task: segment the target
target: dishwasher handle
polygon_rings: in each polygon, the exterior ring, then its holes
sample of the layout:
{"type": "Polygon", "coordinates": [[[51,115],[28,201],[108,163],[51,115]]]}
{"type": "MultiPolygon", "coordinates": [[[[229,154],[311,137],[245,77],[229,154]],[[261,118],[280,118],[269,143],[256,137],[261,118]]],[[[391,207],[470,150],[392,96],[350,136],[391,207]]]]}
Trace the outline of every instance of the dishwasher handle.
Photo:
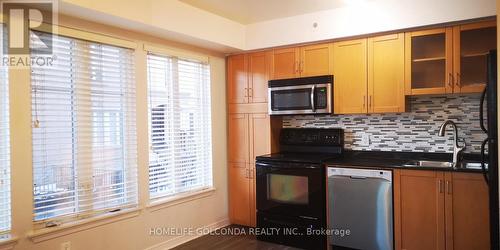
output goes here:
{"type": "Polygon", "coordinates": [[[355,179],[366,179],[371,178],[383,179],[387,181],[392,182],[392,171],[388,170],[367,169],[363,169],[346,167],[328,167],[327,174],[328,178],[335,177],[341,177],[355,179]]]}

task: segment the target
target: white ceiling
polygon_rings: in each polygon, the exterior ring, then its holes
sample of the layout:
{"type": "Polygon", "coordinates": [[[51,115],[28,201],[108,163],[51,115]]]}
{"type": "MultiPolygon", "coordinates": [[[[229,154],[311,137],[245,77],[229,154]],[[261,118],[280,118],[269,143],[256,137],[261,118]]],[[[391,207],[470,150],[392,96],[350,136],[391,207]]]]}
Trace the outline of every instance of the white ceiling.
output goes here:
{"type": "Polygon", "coordinates": [[[320,11],[336,8],[341,6],[346,2],[358,0],[178,0],[195,7],[215,14],[243,24],[249,24],[269,20],[293,16],[320,11]]]}

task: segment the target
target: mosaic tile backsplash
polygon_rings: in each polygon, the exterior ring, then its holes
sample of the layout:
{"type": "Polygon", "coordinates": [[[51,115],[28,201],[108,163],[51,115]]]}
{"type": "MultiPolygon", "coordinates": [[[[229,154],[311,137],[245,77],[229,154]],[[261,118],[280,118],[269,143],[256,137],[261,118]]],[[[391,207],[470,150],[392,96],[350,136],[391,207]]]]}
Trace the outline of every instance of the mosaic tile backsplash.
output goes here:
{"type": "Polygon", "coordinates": [[[384,114],[348,115],[287,116],[283,118],[283,126],[291,128],[343,128],[345,133],[345,148],[354,150],[377,151],[436,152],[453,152],[453,135],[451,125],[447,129],[447,135],[443,137],[438,137],[438,131],[441,124],[448,119],[457,123],[460,139],[465,140],[466,146],[465,152],[479,153],[482,141],[486,138],[479,125],[479,110],[480,94],[467,95],[427,96],[409,97],[409,112],[404,113],[384,114]]]}

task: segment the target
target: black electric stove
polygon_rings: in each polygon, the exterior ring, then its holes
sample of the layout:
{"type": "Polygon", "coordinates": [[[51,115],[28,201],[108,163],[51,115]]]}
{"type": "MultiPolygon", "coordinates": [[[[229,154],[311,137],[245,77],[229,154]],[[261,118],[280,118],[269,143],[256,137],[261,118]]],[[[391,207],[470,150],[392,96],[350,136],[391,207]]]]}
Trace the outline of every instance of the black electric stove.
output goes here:
{"type": "Polygon", "coordinates": [[[329,159],[340,157],[343,151],[344,141],[343,130],[339,129],[282,129],[280,136],[280,153],[265,155],[256,157],[257,227],[268,229],[279,229],[276,234],[258,235],[258,239],[306,249],[323,249],[327,247],[326,235],[310,233],[318,230],[327,229],[326,220],[326,178],[323,162],[329,159]]]}

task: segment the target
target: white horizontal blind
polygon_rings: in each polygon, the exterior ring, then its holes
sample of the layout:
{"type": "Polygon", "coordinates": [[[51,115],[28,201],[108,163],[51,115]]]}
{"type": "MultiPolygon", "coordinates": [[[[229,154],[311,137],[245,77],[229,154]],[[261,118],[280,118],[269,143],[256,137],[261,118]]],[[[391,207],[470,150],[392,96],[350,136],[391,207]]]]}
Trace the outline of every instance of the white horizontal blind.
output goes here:
{"type": "MultiPolygon", "coordinates": [[[[137,204],[137,180],[135,110],[135,92],[133,50],[60,36],[54,36],[53,43],[56,60],[53,67],[32,67],[33,158],[34,186],[34,221],[62,217],[72,219],[110,211],[137,204]]],[[[48,33],[35,32],[41,39],[35,39],[32,31],[31,46],[38,46],[41,40],[48,38],[48,33]]]]}
{"type": "Polygon", "coordinates": [[[208,63],[185,60],[179,58],[155,55],[150,53],[148,59],[149,112],[150,134],[149,183],[150,197],[154,199],[212,187],[211,111],[210,98],[210,72],[208,63]]]}
{"type": "MultiPolygon", "coordinates": [[[[9,232],[11,224],[10,201],[10,145],[9,122],[9,99],[8,76],[8,68],[0,66],[0,236],[5,233],[9,232]]],[[[3,46],[6,46],[6,33],[3,29],[2,36],[3,46]]],[[[0,46],[0,58],[3,58],[3,48],[0,46]]],[[[0,28],[4,28],[1,25],[0,28]]]]}

